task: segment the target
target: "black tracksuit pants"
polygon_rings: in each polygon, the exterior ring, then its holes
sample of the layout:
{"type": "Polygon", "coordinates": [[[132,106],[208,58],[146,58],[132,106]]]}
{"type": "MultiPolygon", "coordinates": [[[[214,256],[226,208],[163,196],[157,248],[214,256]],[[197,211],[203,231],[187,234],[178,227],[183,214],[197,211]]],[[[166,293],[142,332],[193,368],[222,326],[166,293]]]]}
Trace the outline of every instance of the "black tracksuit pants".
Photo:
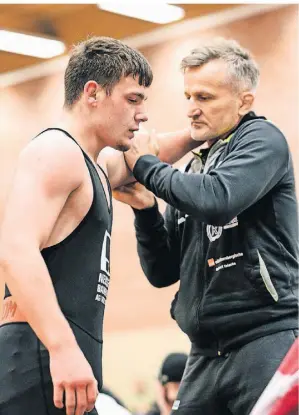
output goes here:
{"type": "Polygon", "coordinates": [[[298,335],[297,330],[286,330],[257,339],[225,355],[211,358],[197,354],[196,347],[192,346],[182,382],[171,415],[249,415],[254,405],[267,385],[298,335]]]}

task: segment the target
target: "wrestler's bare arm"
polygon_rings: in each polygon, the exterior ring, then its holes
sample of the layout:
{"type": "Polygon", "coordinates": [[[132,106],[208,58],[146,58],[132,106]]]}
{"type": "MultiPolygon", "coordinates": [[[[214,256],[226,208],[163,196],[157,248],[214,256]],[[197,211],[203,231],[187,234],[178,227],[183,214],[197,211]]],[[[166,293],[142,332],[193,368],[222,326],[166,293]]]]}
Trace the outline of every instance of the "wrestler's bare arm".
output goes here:
{"type": "MultiPolygon", "coordinates": [[[[76,388],[85,384],[85,391],[82,400],[87,402],[86,395],[87,386],[92,388],[92,394],[95,400],[96,392],[96,383],[92,371],[83,354],[77,345],[74,335],[58,304],[49,273],[40,251],[46,245],[55,223],[69,195],[81,186],[83,181],[85,165],[82,155],[78,146],[69,140],[62,139],[53,133],[50,140],[47,135],[34,139],[21,153],[10,193],[1,228],[0,243],[0,275],[6,283],[19,309],[25,316],[27,321],[50,353],[51,372],[54,385],[54,403],[61,408],[63,404],[63,392],[66,396],[66,406],[71,408],[73,400],[76,406],[76,388]]],[[[92,408],[91,402],[88,407],[92,408]]]]}
{"type": "MultiPolygon", "coordinates": [[[[170,164],[173,164],[194,148],[198,147],[198,143],[191,139],[189,129],[185,129],[179,131],[162,134],[157,134],[157,139],[159,147],[159,153],[158,157],[163,161],[170,164]]],[[[107,148],[100,153],[98,160],[99,164],[104,168],[107,173],[112,189],[118,188],[120,186],[135,181],[124,160],[123,153],[113,149],[107,148]]],[[[139,134],[147,134],[149,133],[141,131],[139,134]]]]}

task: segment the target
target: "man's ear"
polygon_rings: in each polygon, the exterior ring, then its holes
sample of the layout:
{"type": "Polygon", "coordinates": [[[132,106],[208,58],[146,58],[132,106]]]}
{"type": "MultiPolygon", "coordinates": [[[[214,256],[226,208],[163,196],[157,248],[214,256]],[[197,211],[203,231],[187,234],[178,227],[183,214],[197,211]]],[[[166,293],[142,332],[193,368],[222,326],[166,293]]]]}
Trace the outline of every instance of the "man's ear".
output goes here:
{"type": "Polygon", "coordinates": [[[243,93],[241,99],[241,104],[239,108],[238,114],[242,117],[248,113],[251,109],[253,105],[255,97],[253,93],[248,91],[244,92],[243,93]]]}
{"type": "Polygon", "coordinates": [[[93,107],[96,107],[101,99],[104,92],[103,90],[97,82],[91,80],[86,83],[84,87],[84,95],[87,103],[93,107]]]}

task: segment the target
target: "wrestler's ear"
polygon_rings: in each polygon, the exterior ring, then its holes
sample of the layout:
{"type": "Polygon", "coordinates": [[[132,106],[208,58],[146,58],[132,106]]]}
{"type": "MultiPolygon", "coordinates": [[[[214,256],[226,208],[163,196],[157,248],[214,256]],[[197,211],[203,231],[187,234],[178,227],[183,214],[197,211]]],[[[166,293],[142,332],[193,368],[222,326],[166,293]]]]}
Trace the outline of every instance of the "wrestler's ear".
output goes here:
{"type": "Polygon", "coordinates": [[[84,90],[83,94],[87,104],[93,106],[91,107],[96,107],[103,99],[106,95],[106,93],[104,89],[95,81],[91,80],[86,83],[84,87],[84,90]]]}

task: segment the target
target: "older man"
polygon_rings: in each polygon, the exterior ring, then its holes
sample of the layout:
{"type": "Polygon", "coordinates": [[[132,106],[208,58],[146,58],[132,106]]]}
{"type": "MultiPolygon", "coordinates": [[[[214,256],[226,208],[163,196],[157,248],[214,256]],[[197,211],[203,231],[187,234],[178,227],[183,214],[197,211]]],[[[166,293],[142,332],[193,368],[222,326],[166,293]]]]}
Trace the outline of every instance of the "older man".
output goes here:
{"type": "Polygon", "coordinates": [[[143,270],[151,284],[157,287],[166,287],[180,280],[180,286],[171,307],[171,314],[193,343],[185,374],[172,413],[179,415],[247,415],[278,367],[297,335],[298,226],[293,167],[287,142],[281,131],[264,117],[258,117],[252,111],[259,74],[257,66],[249,53],[235,42],[221,39],[195,49],[182,62],[188,111],[193,139],[202,145],[183,173],[160,161],[141,140],[137,140],[126,156],[127,162],[139,183],[114,192],[116,197],[134,207],[138,252],[143,270]],[[168,203],[164,219],[159,212],[154,194],[168,203]]]}

